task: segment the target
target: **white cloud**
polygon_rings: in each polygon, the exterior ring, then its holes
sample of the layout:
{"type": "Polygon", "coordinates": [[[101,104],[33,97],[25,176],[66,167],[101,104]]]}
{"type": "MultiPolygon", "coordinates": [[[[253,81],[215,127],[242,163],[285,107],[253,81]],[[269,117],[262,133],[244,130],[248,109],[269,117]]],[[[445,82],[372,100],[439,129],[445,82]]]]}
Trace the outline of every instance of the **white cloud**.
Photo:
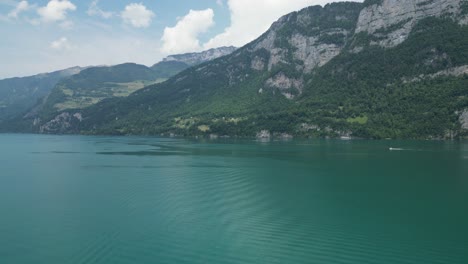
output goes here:
{"type": "Polygon", "coordinates": [[[147,9],[143,4],[131,3],[125,7],[124,11],[121,12],[121,15],[125,23],[133,26],[139,28],[148,27],[151,23],[152,19],[155,15],[152,11],[147,9]]]}
{"type": "Polygon", "coordinates": [[[99,0],[93,0],[90,5],[87,11],[87,14],[90,16],[97,16],[101,17],[105,19],[111,18],[113,16],[113,12],[103,11],[98,5],[99,0]]]}
{"type": "Polygon", "coordinates": [[[268,29],[271,25],[271,24],[282,16],[288,13],[299,10],[305,7],[318,4],[323,5],[330,2],[335,2],[328,0],[296,0],[292,1],[278,0],[258,0],[254,1],[250,0],[227,0],[230,12],[231,25],[224,30],[224,32],[214,37],[203,45],[205,49],[223,46],[229,46],[231,45],[239,47],[244,45],[258,37],[268,29]]]}
{"type": "Polygon", "coordinates": [[[51,42],[50,47],[51,48],[55,50],[62,51],[71,50],[73,47],[69,41],[66,37],[63,37],[55,41],[51,42]]]}
{"type": "Polygon", "coordinates": [[[31,5],[26,1],[20,1],[13,10],[9,12],[7,16],[8,18],[12,18],[17,19],[19,14],[30,9],[31,7],[31,5]]]}
{"type": "Polygon", "coordinates": [[[223,0],[216,0],[217,5],[221,6],[225,5],[224,4],[223,0]]]}
{"type": "Polygon", "coordinates": [[[190,10],[188,14],[180,19],[174,27],[165,27],[163,36],[161,40],[163,42],[161,51],[166,54],[173,54],[177,53],[197,51],[202,49],[198,37],[202,33],[206,32],[210,27],[214,25],[213,16],[214,18],[214,13],[212,9],[208,9],[204,10],[190,10]]]}
{"type": "Polygon", "coordinates": [[[68,11],[72,11],[76,10],[76,6],[68,0],[50,0],[47,5],[38,9],[38,11],[37,11],[41,18],[43,22],[53,22],[66,20],[66,18],[68,11]]]}

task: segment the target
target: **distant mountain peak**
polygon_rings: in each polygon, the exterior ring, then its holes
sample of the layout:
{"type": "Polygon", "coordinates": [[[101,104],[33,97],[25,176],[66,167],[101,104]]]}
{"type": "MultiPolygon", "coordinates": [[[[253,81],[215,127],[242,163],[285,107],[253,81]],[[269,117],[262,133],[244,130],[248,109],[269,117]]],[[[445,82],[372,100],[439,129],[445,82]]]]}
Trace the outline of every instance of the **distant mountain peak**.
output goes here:
{"type": "Polygon", "coordinates": [[[163,59],[163,62],[176,61],[185,63],[189,65],[189,66],[193,66],[208,61],[230,54],[238,48],[231,46],[227,47],[213,48],[205,51],[199,52],[179,54],[175,55],[171,55],[163,59]]]}

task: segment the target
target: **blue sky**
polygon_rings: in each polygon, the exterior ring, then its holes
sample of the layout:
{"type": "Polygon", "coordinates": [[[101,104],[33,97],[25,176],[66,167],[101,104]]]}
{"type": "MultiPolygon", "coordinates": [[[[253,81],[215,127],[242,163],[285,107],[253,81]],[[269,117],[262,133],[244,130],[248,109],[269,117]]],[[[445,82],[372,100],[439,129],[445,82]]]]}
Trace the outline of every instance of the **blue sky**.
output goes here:
{"type": "Polygon", "coordinates": [[[117,0],[0,0],[0,33],[2,37],[0,41],[0,78],[31,75],[75,66],[108,65],[130,62],[152,65],[168,55],[189,52],[201,51],[210,48],[230,45],[241,46],[256,38],[268,28],[270,24],[283,15],[310,5],[325,4],[333,1],[327,0],[140,0],[133,1],[117,0]]]}

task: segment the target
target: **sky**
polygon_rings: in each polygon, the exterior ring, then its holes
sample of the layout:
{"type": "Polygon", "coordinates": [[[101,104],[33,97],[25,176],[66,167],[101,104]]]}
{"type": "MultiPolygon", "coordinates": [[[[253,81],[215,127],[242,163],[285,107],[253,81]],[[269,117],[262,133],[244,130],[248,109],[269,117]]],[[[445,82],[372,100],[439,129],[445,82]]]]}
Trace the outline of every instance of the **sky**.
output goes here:
{"type": "Polygon", "coordinates": [[[104,65],[113,65],[126,62],[133,62],[150,66],[159,61],[167,55],[201,51],[222,46],[233,46],[240,47],[255,39],[268,29],[271,24],[283,15],[313,5],[321,5],[336,1],[324,0],[128,0],[0,0],[0,79],[32,75],[77,66],[104,65]]]}

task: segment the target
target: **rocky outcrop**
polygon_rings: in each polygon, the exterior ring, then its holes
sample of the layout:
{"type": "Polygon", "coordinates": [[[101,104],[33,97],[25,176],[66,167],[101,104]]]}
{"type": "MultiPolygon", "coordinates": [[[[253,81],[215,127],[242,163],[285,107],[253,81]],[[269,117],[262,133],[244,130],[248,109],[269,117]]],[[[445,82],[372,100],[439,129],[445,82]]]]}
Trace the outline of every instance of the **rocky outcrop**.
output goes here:
{"type": "Polygon", "coordinates": [[[262,130],[256,134],[256,138],[259,139],[269,139],[271,138],[271,134],[270,131],[266,130],[262,130]]]}
{"type": "Polygon", "coordinates": [[[442,76],[459,76],[468,75],[468,65],[464,65],[462,66],[450,68],[446,70],[440,71],[436,73],[429,75],[432,78],[434,78],[442,76]]]}
{"type": "Polygon", "coordinates": [[[301,94],[303,89],[303,81],[302,79],[298,79],[290,78],[283,73],[281,72],[268,79],[265,84],[267,88],[275,88],[279,90],[286,98],[291,99],[295,98],[296,96],[301,94]]]}
{"type": "Polygon", "coordinates": [[[393,47],[400,44],[406,40],[414,25],[420,20],[427,17],[434,16],[439,17],[443,15],[449,15],[454,16],[459,14],[461,3],[465,0],[382,0],[380,4],[376,4],[365,7],[361,12],[358,21],[355,33],[364,32],[375,36],[379,39],[373,43],[385,47],[393,47]]]}
{"type": "Polygon", "coordinates": [[[452,76],[457,77],[465,75],[468,75],[468,65],[462,65],[464,66],[460,66],[451,68],[437,72],[433,74],[428,74],[426,75],[422,74],[418,76],[409,78],[410,77],[402,78],[403,83],[408,83],[421,81],[427,79],[431,79],[444,76],[452,76]]]}
{"type": "Polygon", "coordinates": [[[256,56],[256,58],[255,56],[251,62],[251,68],[258,71],[261,71],[265,69],[265,62],[263,58],[256,56]]]}
{"type": "Polygon", "coordinates": [[[465,16],[464,18],[460,20],[460,24],[463,25],[468,25],[468,16],[465,16]]]}
{"type": "Polygon", "coordinates": [[[72,128],[75,123],[78,123],[82,121],[82,117],[81,113],[74,113],[73,115],[67,112],[63,112],[55,117],[55,118],[49,121],[43,125],[39,127],[39,132],[48,134],[50,133],[56,134],[71,133],[70,129],[72,128]]]}
{"type": "MultiPolygon", "coordinates": [[[[281,62],[287,63],[286,59],[284,58],[283,53],[287,50],[275,47],[275,41],[277,37],[276,31],[270,29],[265,35],[262,40],[255,44],[251,51],[255,52],[261,50],[266,50],[269,54],[269,58],[267,64],[267,70],[271,70],[273,66],[274,66],[281,62]]],[[[252,69],[258,69],[254,66],[258,64],[253,61],[259,61],[258,57],[252,61],[252,69]]]]}
{"type": "Polygon", "coordinates": [[[461,126],[462,129],[467,130],[468,130],[468,109],[466,109],[460,114],[459,119],[461,126]]]}
{"type": "MultiPolygon", "coordinates": [[[[294,34],[290,40],[289,38],[289,42],[294,48],[294,58],[303,62],[303,72],[307,73],[312,71],[314,68],[323,66],[333,58],[341,53],[342,47],[336,44],[331,43],[327,44],[319,41],[319,37],[308,37],[298,34],[294,34]]],[[[341,34],[346,35],[349,33],[346,31],[337,29],[336,35],[341,34]]],[[[327,35],[333,35],[328,33],[323,33],[327,35]]]]}

